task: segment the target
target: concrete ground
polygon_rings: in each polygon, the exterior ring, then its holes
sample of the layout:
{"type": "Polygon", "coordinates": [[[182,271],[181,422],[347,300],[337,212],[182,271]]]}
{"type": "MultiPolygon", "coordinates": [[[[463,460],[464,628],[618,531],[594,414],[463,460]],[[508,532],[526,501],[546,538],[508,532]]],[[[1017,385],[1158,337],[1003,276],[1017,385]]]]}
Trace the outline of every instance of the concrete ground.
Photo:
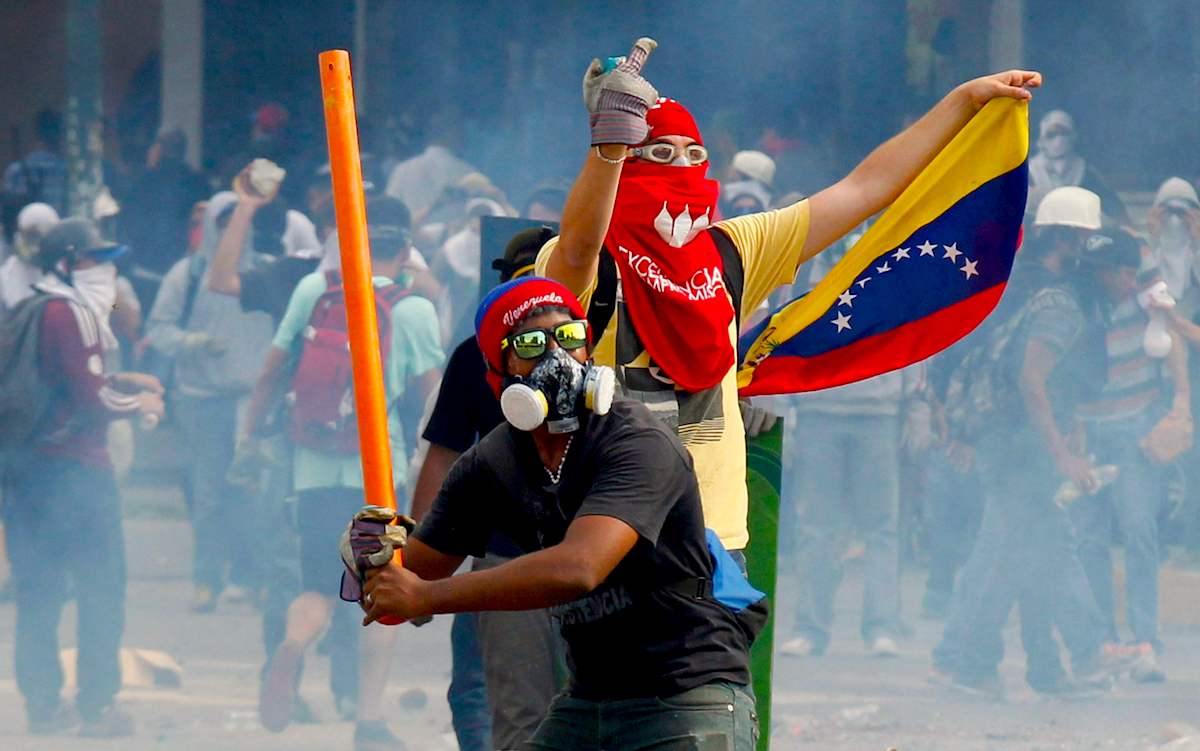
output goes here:
{"type": "MultiPolygon", "coordinates": [[[[839,599],[835,639],[825,656],[813,659],[777,658],[772,749],[879,751],[892,747],[905,751],[1027,751],[1057,749],[1111,749],[1141,751],[1161,744],[1160,728],[1171,721],[1200,725],[1200,629],[1175,627],[1165,630],[1167,684],[1141,685],[1124,681],[1102,698],[1083,702],[1045,701],[1023,683],[1023,659],[1015,632],[1010,626],[1008,659],[1002,667],[1012,700],[1003,705],[961,695],[925,683],[931,649],[940,635],[941,624],[920,619],[918,610],[923,574],[911,571],[904,579],[905,618],[915,628],[898,659],[880,660],[869,657],[857,636],[862,588],[862,574],[851,563],[839,599]]],[[[259,727],[256,716],[257,676],[264,659],[258,613],[249,604],[222,604],[215,614],[199,615],[189,612],[191,541],[178,492],[160,487],[134,486],[126,490],[126,530],[131,568],[125,646],[167,651],[183,666],[182,687],[126,689],[119,698],[138,717],[139,733],[133,738],[115,741],[27,737],[12,665],[13,604],[0,604],[0,748],[57,751],[68,749],[289,749],[351,749],[352,724],[337,721],[328,689],[328,660],[311,654],[301,690],[323,722],[272,734],[259,727]]],[[[386,698],[393,729],[413,750],[446,751],[455,748],[444,694],[450,680],[449,618],[440,617],[420,630],[404,625],[386,698]]],[[[787,634],[794,605],[795,579],[784,575],[777,605],[781,634],[787,634]]],[[[74,613],[69,606],[60,631],[63,647],[73,646],[74,613]]]]}

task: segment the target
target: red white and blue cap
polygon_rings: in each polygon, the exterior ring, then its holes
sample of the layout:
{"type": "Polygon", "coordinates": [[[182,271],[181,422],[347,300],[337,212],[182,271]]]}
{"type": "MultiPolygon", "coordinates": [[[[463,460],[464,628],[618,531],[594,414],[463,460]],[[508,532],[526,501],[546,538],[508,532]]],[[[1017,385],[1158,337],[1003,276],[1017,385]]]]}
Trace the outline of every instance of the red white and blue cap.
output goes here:
{"type": "Polygon", "coordinates": [[[522,277],[497,286],[482,300],[475,317],[475,326],[478,343],[488,365],[488,381],[498,396],[500,392],[503,366],[502,341],[510,334],[515,326],[535,308],[543,306],[562,306],[569,309],[576,319],[586,319],[586,313],[574,295],[562,284],[544,277],[522,277]]]}

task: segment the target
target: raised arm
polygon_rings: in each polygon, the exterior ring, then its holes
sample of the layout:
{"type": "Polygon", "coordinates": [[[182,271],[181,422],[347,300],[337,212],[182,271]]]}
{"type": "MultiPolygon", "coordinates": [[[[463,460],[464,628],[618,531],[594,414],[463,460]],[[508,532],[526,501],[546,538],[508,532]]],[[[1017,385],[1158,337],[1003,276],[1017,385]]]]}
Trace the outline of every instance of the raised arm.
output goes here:
{"type": "Polygon", "coordinates": [[[560,282],[577,295],[585,290],[597,273],[599,255],[612,216],[621,169],[621,161],[625,158],[627,147],[622,144],[603,144],[589,149],[582,169],[569,194],[563,210],[560,235],[556,251],[548,261],[547,270],[548,276],[560,282]]]}
{"type": "Polygon", "coordinates": [[[589,67],[583,82],[584,101],[589,113],[592,137],[583,167],[565,203],[557,249],[548,262],[547,273],[577,294],[585,290],[597,271],[599,254],[611,220],[622,165],[628,146],[638,144],[646,139],[648,128],[645,118],[648,108],[658,97],[657,91],[639,74],[650,52],[657,46],[654,40],[644,37],[636,42],[628,57],[611,59],[604,63],[595,58],[589,67]]]}
{"type": "Polygon", "coordinates": [[[211,291],[232,296],[240,296],[241,290],[240,276],[238,272],[242,252],[255,215],[259,209],[273,201],[278,193],[278,185],[269,196],[260,196],[249,187],[248,175],[250,167],[246,167],[234,180],[234,188],[239,198],[228,224],[222,234],[209,273],[207,285],[211,291]]]}
{"type": "Polygon", "coordinates": [[[891,204],[914,179],[987,102],[998,97],[1028,99],[1032,96],[1028,89],[1040,86],[1043,77],[1037,72],[1014,70],[972,80],[958,86],[917,122],[877,148],[845,178],[810,198],[811,220],[801,259],[806,260],[830,245],[859,224],[891,204]]]}

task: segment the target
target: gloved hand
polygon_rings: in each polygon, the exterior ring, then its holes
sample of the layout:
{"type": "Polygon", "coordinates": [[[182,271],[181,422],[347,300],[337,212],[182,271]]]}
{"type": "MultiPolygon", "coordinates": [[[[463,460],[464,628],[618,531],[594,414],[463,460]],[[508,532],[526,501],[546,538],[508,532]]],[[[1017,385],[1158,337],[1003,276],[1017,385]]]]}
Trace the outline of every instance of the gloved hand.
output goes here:
{"type": "Polygon", "coordinates": [[[364,571],[369,568],[384,566],[392,560],[395,550],[406,546],[408,534],[415,528],[415,520],[383,507],[367,505],[357,512],[341,538],[340,552],[347,571],[343,572],[340,596],[343,601],[362,603],[364,571]]]}
{"type": "Polygon", "coordinates": [[[634,145],[644,142],[649,131],[646,119],[647,110],[658,98],[658,91],[639,74],[647,57],[657,44],[653,39],[643,37],[638,39],[628,57],[611,58],[603,64],[598,58],[593,60],[586,71],[583,83],[584,102],[589,114],[593,146],[603,144],[619,144],[634,145]]]}
{"type": "Polygon", "coordinates": [[[764,408],[756,406],[743,399],[739,404],[741,410],[746,436],[754,437],[765,431],[769,431],[775,424],[779,418],[776,414],[764,408]]]}
{"type": "Polygon", "coordinates": [[[266,470],[278,465],[266,441],[260,438],[242,438],[236,445],[234,458],[226,474],[226,480],[231,484],[245,488],[253,494],[257,494],[261,489],[262,474],[266,470]]]}
{"type": "Polygon", "coordinates": [[[214,336],[205,332],[192,332],[186,335],[183,344],[186,353],[195,357],[215,357],[223,354],[229,349],[229,341],[223,337],[214,336]]]}

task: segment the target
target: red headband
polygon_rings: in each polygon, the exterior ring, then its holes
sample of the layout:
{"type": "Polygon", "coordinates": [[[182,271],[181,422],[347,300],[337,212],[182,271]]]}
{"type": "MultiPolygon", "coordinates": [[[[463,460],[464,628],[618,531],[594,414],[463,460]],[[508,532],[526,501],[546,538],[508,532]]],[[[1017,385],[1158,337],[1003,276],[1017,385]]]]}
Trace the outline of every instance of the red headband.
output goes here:
{"type": "Polygon", "coordinates": [[[586,320],[586,314],[576,298],[567,288],[555,281],[540,277],[522,277],[498,286],[489,293],[480,304],[475,321],[478,344],[489,366],[487,379],[498,397],[501,390],[501,381],[504,368],[501,344],[519,322],[533,309],[540,306],[561,306],[569,308],[573,317],[586,320]]]}
{"type": "Polygon", "coordinates": [[[678,135],[690,138],[703,145],[699,131],[693,117],[684,106],[675,100],[667,98],[659,98],[648,110],[646,119],[650,129],[648,140],[664,136],[678,135]]]}

